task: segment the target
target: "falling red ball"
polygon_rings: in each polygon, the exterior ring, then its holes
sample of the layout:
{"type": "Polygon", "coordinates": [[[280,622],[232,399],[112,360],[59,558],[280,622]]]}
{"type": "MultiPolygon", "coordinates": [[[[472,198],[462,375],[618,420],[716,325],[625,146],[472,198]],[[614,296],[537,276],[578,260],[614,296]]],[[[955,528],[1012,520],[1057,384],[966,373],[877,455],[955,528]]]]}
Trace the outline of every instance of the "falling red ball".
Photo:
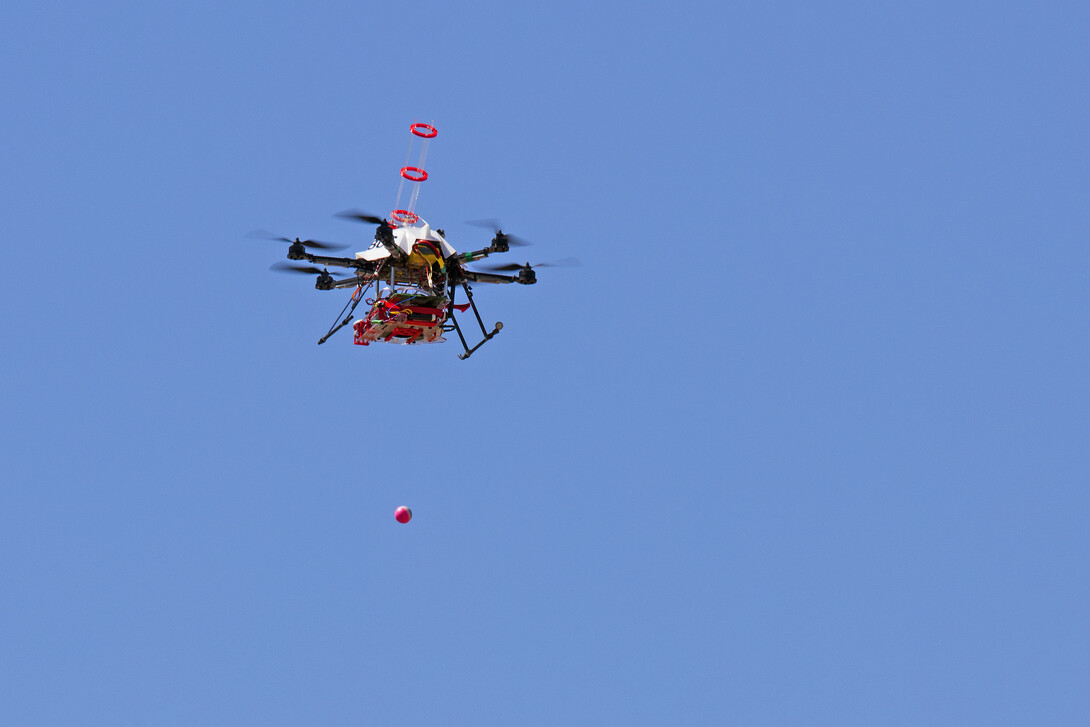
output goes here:
{"type": "Polygon", "coordinates": [[[405,506],[398,506],[395,511],[395,519],[400,523],[404,524],[409,522],[412,517],[412,513],[411,509],[405,506]]]}

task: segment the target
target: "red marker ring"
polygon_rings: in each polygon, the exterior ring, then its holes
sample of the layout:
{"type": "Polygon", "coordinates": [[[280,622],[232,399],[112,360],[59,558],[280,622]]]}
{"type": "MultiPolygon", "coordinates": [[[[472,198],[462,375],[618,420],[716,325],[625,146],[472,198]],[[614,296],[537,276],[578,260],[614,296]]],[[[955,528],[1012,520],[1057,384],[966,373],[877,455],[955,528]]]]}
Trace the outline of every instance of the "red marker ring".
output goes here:
{"type": "Polygon", "coordinates": [[[423,138],[434,138],[437,134],[436,128],[428,124],[420,123],[414,123],[410,126],[410,130],[413,134],[423,138]]]}
{"type": "Polygon", "coordinates": [[[401,176],[409,181],[418,182],[425,181],[428,177],[428,173],[422,168],[408,166],[401,169],[401,176]]]}
{"type": "Polygon", "coordinates": [[[392,220],[402,224],[413,224],[419,221],[419,216],[409,210],[397,209],[392,211],[390,216],[392,220]]]}

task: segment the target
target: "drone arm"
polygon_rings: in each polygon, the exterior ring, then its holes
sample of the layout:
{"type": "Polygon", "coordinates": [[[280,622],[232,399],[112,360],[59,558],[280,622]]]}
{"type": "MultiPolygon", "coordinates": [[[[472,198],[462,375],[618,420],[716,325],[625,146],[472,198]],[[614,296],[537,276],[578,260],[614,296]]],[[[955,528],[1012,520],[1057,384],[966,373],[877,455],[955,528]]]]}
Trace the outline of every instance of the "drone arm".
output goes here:
{"type": "Polygon", "coordinates": [[[507,284],[520,281],[516,276],[501,275],[467,270],[463,270],[464,279],[471,282],[487,283],[507,284]]]}
{"type": "Polygon", "coordinates": [[[364,261],[353,258],[334,257],[310,254],[309,252],[303,254],[302,258],[289,256],[289,259],[303,259],[309,262],[328,267],[331,266],[349,268],[354,268],[362,272],[370,272],[374,270],[374,264],[368,261],[364,261]]]}
{"type": "Polygon", "coordinates": [[[349,278],[333,282],[332,289],[336,289],[363,286],[369,285],[373,280],[373,278],[360,276],[360,277],[349,278]]]}
{"type": "Polygon", "coordinates": [[[460,263],[465,263],[477,261],[485,258],[490,254],[498,251],[490,247],[475,251],[462,253],[457,253],[448,258],[448,262],[452,262],[456,261],[460,263]]]}

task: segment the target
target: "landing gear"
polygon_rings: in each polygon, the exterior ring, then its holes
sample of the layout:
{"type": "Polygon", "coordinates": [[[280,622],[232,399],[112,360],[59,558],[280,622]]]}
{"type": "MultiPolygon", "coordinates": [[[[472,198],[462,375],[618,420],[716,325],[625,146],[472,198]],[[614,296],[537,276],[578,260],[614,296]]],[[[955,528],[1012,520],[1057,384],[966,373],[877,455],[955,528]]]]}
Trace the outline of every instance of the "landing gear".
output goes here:
{"type": "Polygon", "coordinates": [[[463,354],[458,355],[459,359],[464,360],[468,358],[485,343],[490,340],[502,330],[503,322],[497,322],[490,333],[486,328],[474,302],[470,287],[464,280],[461,284],[469,301],[468,305],[472,310],[483,334],[483,339],[470,349],[454,314],[455,308],[454,302],[456,290],[455,283],[451,283],[451,292],[448,319],[452,325],[452,329],[456,332],[465,350],[463,354]]]}

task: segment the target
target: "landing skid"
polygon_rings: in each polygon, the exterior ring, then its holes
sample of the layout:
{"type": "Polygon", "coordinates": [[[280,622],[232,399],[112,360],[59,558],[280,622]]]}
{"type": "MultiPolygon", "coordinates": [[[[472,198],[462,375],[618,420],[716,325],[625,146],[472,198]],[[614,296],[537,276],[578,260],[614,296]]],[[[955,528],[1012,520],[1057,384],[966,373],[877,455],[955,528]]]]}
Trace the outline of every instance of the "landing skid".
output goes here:
{"type": "MultiPolygon", "coordinates": [[[[347,311],[347,317],[340,321],[340,315],[338,315],[339,323],[335,322],[331,328],[322,338],[318,340],[318,344],[320,345],[327,341],[332,335],[352,321],[354,317],[354,311],[358,305],[363,300],[365,287],[361,284],[354,293],[352,297],[341,312],[343,316],[347,311]]],[[[370,289],[370,284],[368,284],[366,289],[370,289]]]]}
{"type": "Polygon", "coordinates": [[[465,292],[471,308],[482,332],[483,339],[470,349],[455,316],[455,300],[456,286],[452,284],[451,289],[448,319],[453,327],[445,330],[455,330],[465,350],[465,354],[459,354],[457,358],[464,360],[468,358],[485,343],[490,340],[502,330],[503,326],[502,322],[497,322],[491,333],[486,329],[473,299],[470,287],[463,281],[461,285],[465,292]]]}

